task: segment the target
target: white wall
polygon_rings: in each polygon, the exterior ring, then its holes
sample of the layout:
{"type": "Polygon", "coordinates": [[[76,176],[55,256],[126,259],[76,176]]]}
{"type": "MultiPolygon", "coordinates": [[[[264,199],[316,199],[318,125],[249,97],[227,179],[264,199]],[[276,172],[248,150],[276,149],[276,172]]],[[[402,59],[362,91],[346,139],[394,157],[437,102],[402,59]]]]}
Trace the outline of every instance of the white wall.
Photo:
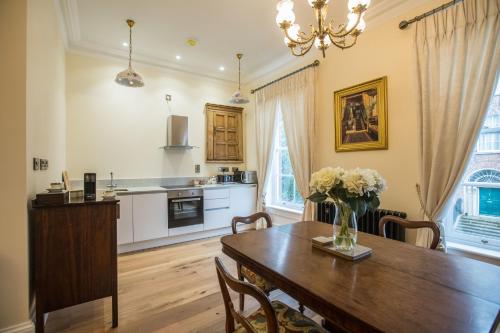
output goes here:
{"type": "MultiPolygon", "coordinates": [[[[126,61],[68,53],[67,58],[67,162],[70,179],[81,179],[86,171],[97,172],[99,179],[108,178],[109,172],[113,170],[115,177],[124,179],[194,176],[194,164],[201,164],[200,177],[217,174],[217,165],[205,163],[205,126],[204,107],[205,103],[228,104],[228,100],[236,88],[236,84],[181,72],[139,65],[134,65],[135,70],[143,76],[145,83],[144,88],[131,88],[120,86],[114,82],[115,75],[126,67],[126,61]],[[189,143],[200,148],[189,151],[166,151],[158,148],[166,144],[166,121],[169,113],[189,116],[189,143]],[[165,100],[165,94],[172,94],[172,101],[169,106],[165,100]]],[[[242,167],[242,165],[228,165],[242,167]]]]}

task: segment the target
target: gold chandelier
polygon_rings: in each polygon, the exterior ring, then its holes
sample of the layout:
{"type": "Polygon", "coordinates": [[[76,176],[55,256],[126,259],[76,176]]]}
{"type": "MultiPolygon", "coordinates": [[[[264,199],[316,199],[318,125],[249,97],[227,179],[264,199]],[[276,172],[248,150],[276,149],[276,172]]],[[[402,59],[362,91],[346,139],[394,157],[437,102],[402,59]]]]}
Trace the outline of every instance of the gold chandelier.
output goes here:
{"type": "Polygon", "coordinates": [[[333,25],[333,21],[326,22],[328,4],[330,0],[308,0],[309,5],[313,8],[318,23],[317,27],[311,26],[311,34],[308,35],[301,31],[299,25],[295,23],[295,15],[293,11],[294,4],[293,0],[281,0],[277,5],[278,13],[276,19],[278,26],[284,31],[285,37],[285,44],[290,48],[293,55],[298,56],[303,56],[311,49],[313,45],[323,53],[323,57],[325,57],[325,50],[334,45],[342,49],[351,48],[356,42],[358,36],[366,29],[366,24],[363,17],[371,1],[372,0],[349,0],[348,3],[349,12],[347,16],[348,20],[347,24],[340,24],[336,30],[333,25]]]}

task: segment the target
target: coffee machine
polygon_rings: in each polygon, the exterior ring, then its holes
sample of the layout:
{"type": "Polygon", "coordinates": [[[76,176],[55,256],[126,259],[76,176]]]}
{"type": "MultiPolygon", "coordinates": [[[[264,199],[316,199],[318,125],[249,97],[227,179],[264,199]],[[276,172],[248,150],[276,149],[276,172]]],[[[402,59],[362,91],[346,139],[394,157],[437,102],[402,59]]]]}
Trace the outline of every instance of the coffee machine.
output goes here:
{"type": "Polygon", "coordinates": [[[87,201],[91,201],[96,200],[96,173],[85,173],[84,176],[84,199],[87,201]]]}

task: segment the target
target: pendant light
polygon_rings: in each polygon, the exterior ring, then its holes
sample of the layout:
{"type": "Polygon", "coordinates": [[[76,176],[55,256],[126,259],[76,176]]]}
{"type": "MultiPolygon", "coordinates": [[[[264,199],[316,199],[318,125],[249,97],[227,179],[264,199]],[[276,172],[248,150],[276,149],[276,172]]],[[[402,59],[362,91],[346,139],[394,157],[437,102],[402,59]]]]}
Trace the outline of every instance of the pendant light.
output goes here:
{"type": "Polygon", "coordinates": [[[248,98],[241,94],[241,60],[244,54],[238,53],[236,56],[238,60],[239,66],[239,70],[238,89],[232,96],[230,100],[230,103],[237,104],[245,104],[249,103],[249,99],[248,98]]]}
{"type": "Polygon", "coordinates": [[[124,86],[131,87],[144,87],[144,82],[142,78],[138,73],[133,70],[131,65],[132,55],[132,28],[135,23],[132,19],[127,19],[126,21],[129,27],[129,60],[128,69],[125,70],[118,73],[115,79],[115,82],[124,86]]]}

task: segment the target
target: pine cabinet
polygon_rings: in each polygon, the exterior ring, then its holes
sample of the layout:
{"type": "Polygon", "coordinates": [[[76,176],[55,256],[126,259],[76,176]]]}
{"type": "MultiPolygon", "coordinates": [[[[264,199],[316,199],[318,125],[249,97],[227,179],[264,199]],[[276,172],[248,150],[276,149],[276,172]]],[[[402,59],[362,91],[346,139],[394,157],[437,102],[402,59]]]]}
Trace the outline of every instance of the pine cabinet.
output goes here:
{"type": "Polygon", "coordinates": [[[206,162],[239,163],[243,163],[243,121],[242,112],[244,108],[212,104],[207,103],[205,107],[206,119],[206,134],[207,136],[206,162]]]}

